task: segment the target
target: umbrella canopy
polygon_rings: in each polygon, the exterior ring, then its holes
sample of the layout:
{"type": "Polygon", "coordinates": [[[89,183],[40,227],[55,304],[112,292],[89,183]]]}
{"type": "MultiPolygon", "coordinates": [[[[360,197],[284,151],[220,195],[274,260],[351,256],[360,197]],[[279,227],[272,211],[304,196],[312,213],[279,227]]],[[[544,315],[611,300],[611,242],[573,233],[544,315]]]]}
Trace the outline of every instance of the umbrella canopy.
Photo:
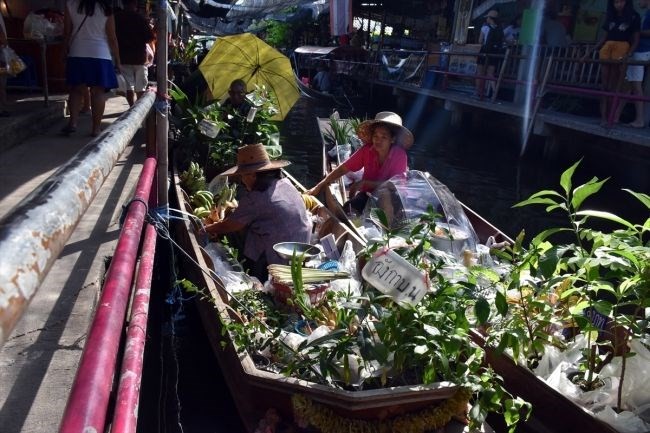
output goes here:
{"type": "Polygon", "coordinates": [[[277,99],[279,112],[275,119],[280,120],[284,118],[299,97],[299,92],[291,65],[288,58],[255,36],[249,33],[220,37],[200,64],[199,68],[215,98],[221,100],[226,94],[232,81],[239,78],[246,82],[248,91],[252,91],[255,85],[264,85],[274,93],[277,99]]]}

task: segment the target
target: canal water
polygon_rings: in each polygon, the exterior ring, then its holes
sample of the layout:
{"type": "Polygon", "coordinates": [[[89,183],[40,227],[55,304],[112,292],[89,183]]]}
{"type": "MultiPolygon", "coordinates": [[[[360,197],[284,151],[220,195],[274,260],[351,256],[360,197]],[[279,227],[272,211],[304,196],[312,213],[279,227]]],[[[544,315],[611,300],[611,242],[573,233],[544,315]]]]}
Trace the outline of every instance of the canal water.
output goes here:
{"type": "MultiPolygon", "coordinates": [[[[448,186],[457,197],[511,237],[525,229],[527,238],[547,228],[566,224],[566,218],[547,214],[541,206],[514,209],[512,205],[543,189],[559,189],[560,173],[582,157],[583,161],[576,174],[576,184],[596,176],[600,178],[611,177],[599,195],[587,201],[588,205],[613,212],[640,224],[649,214],[620,188],[650,193],[650,152],[624,145],[598,141],[588,136],[573,134],[560,134],[556,149],[544,149],[544,143],[537,139],[529,143],[526,154],[520,159],[520,127],[510,118],[483,112],[472,119],[465,119],[461,128],[450,128],[449,113],[434,106],[431,101],[403,100],[398,104],[391,94],[377,91],[368,107],[356,107],[353,113],[341,109],[341,116],[372,117],[377,111],[390,110],[400,113],[414,133],[417,142],[409,152],[409,168],[428,171],[448,186]]],[[[176,304],[161,294],[163,326],[160,330],[159,359],[151,360],[151,365],[160,362],[163,367],[158,371],[154,366],[149,372],[149,379],[143,386],[155,391],[145,392],[147,399],[140,405],[148,408],[146,414],[142,415],[142,432],[207,433],[236,433],[243,432],[223,377],[212,351],[191,300],[180,301],[176,304]]],[[[328,117],[335,107],[324,105],[319,101],[301,98],[287,118],[281,129],[284,157],[293,162],[288,171],[307,187],[313,186],[321,177],[321,143],[315,117],[328,117]]]]}

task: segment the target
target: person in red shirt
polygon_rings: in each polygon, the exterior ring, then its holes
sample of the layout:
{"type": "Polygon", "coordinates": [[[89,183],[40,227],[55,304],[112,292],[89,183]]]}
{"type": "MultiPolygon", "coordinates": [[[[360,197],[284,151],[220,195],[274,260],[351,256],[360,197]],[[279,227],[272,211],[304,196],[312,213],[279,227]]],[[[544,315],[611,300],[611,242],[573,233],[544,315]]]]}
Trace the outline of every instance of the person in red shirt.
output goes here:
{"type": "Polygon", "coordinates": [[[349,158],[329,174],[307,193],[317,196],[323,188],[351,171],[365,170],[361,180],[352,184],[349,191],[351,198],[344,206],[345,209],[354,210],[360,214],[363,210],[370,194],[380,184],[394,176],[405,173],[408,169],[408,164],[406,151],[413,143],[414,139],[412,134],[402,123],[401,117],[394,112],[381,112],[376,115],[374,120],[369,120],[360,124],[357,133],[364,145],[349,158]]]}

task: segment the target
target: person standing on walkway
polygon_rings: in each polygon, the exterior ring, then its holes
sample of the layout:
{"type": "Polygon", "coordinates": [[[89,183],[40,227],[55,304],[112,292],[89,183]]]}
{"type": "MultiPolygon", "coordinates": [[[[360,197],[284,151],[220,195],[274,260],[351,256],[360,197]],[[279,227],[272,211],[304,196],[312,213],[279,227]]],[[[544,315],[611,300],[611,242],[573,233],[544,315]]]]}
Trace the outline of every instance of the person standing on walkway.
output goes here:
{"type": "Polygon", "coordinates": [[[487,56],[479,55],[477,62],[478,65],[477,72],[480,78],[476,79],[476,96],[482,97],[485,91],[485,80],[484,76],[491,78],[487,84],[487,98],[491,97],[496,88],[496,84],[493,79],[495,75],[495,71],[501,60],[500,58],[491,56],[492,55],[504,54],[504,36],[503,29],[499,22],[499,14],[497,10],[492,9],[487,12],[485,24],[482,26],[479,38],[479,43],[481,46],[479,53],[488,55],[487,56]]]}
{"type": "MultiPolygon", "coordinates": [[[[6,92],[7,80],[7,75],[0,74],[0,117],[6,117],[10,116],[10,112],[7,109],[7,96],[6,92]]],[[[7,36],[6,29],[2,15],[0,13],[0,50],[8,45],[8,41],[7,36]]]]}
{"type": "MultiPolygon", "coordinates": [[[[636,49],[632,55],[632,60],[650,62],[650,0],[639,0],[639,5],[640,9],[645,10],[640,28],[639,42],[636,49]]],[[[636,96],[643,96],[643,84],[647,65],[631,65],[627,67],[626,76],[627,81],[631,83],[632,89],[632,93],[636,96]]],[[[635,110],[636,112],[634,121],[627,125],[636,128],[642,128],[646,126],[644,105],[648,105],[643,101],[634,101],[635,110]]]]}
{"type": "Polygon", "coordinates": [[[62,133],[67,135],[75,132],[85,89],[90,86],[91,96],[92,126],[91,136],[96,136],[100,133],[101,121],[104,113],[106,92],[118,86],[116,72],[120,65],[119,51],[115,31],[115,24],[110,0],[67,0],[64,19],[64,39],[68,54],[66,65],[66,83],[70,88],[70,115],[68,124],[62,129],[62,133]]]}
{"type": "Polygon", "coordinates": [[[121,63],[120,70],[127,84],[126,97],[130,107],[134,104],[135,96],[141,97],[146,89],[148,82],[147,63],[147,45],[155,38],[145,17],[137,11],[138,0],[123,0],[124,10],[115,13],[115,25],[121,63]]]}
{"type": "MultiPolygon", "coordinates": [[[[604,32],[594,49],[599,52],[599,61],[621,61],[630,57],[636,50],[639,40],[640,18],[634,9],[631,0],[608,0],[607,9],[607,16],[602,28],[604,32]]],[[[602,89],[607,92],[617,92],[624,71],[622,63],[603,62],[601,66],[601,73],[602,89]]],[[[609,116],[612,108],[613,98],[605,95],[600,101],[601,126],[609,127],[609,116]]],[[[587,52],[587,56],[591,53],[587,52]]]]}

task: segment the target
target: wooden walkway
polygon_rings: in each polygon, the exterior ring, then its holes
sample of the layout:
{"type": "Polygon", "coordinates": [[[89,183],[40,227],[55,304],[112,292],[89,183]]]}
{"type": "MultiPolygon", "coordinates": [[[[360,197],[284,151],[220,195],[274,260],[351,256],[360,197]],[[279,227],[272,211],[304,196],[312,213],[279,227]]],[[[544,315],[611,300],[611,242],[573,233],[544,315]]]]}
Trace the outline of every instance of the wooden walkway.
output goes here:
{"type": "MultiPolygon", "coordinates": [[[[610,128],[600,126],[600,118],[581,116],[540,108],[535,118],[534,134],[548,135],[548,128],[561,128],[568,129],[623,142],[642,146],[650,147],[650,127],[640,128],[634,128],[623,125],[615,125],[610,128]]],[[[496,112],[521,118],[525,116],[522,104],[499,100],[493,101],[487,98],[481,99],[462,91],[451,89],[446,90],[428,89],[409,84],[398,83],[379,80],[370,80],[371,84],[386,86],[403,91],[447,101],[462,106],[472,107],[496,112]]]]}

